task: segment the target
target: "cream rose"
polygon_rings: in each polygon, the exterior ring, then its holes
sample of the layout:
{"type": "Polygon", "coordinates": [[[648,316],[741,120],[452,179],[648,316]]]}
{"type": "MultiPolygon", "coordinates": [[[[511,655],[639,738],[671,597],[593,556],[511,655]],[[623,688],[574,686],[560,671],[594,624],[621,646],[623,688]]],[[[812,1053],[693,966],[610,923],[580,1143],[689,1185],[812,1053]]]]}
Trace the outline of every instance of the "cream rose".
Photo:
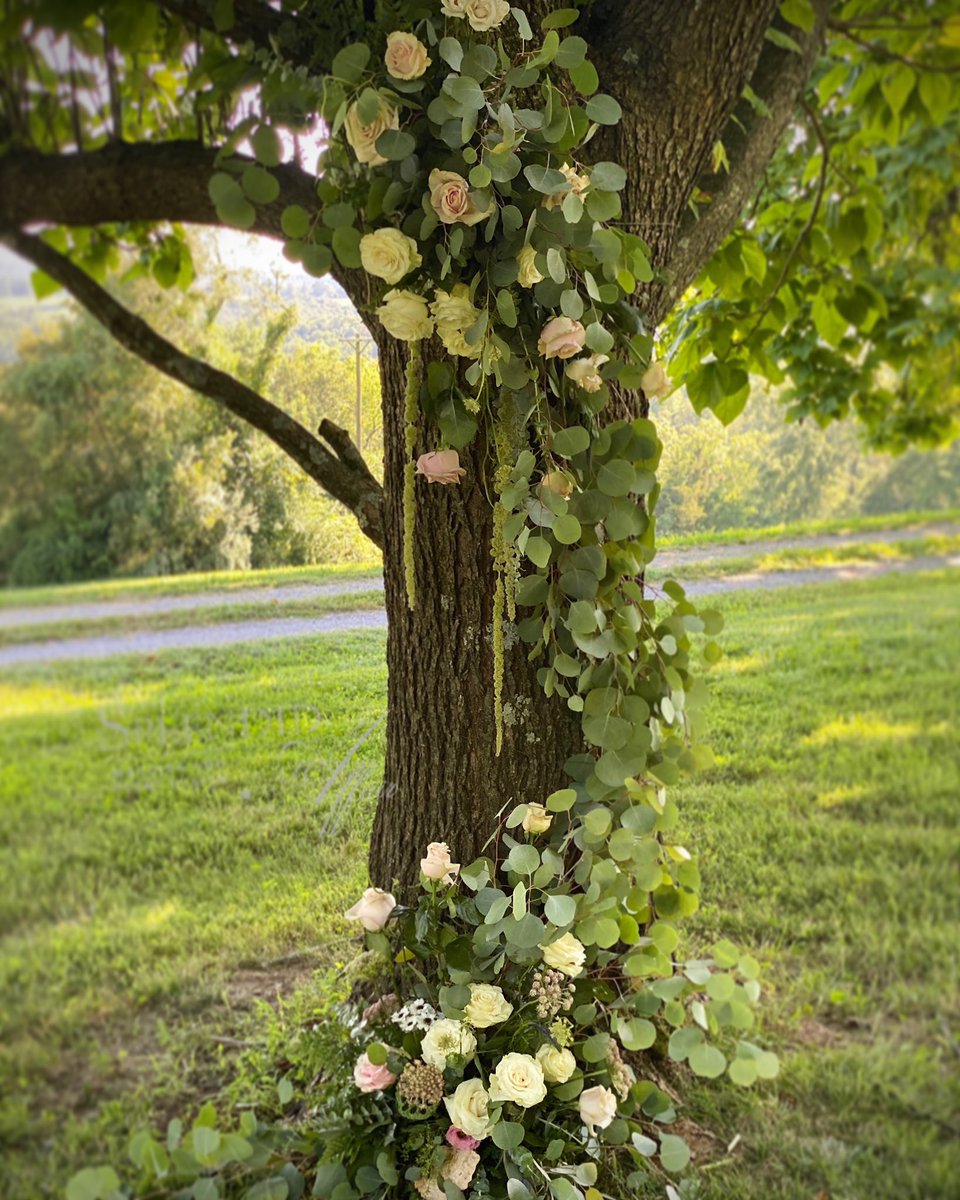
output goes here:
{"type": "Polygon", "coordinates": [[[518,265],[518,282],[523,288],[531,287],[545,278],[536,267],[536,252],[533,246],[525,243],[516,257],[518,265]]]}
{"type": "Polygon", "coordinates": [[[445,1070],[448,1056],[459,1055],[466,1059],[471,1058],[478,1044],[474,1033],[459,1020],[442,1019],[435,1022],[424,1035],[421,1047],[421,1056],[426,1063],[440,1071],[445,1070]]]}
{"type": "Polygon", "coordinates": [[[463,19],[466,15],[466,9],[468,0],[441,0],[441,11],[442,15],[456,19],[463,19]]]}
{"type": "Polygon", "coordinates": [[[385,130],[399,128],[398,111],[381,99],[379,111],[373,122],[365,125],[359,115],[358,106],[355,101],[348,109],[344,124],[345,135],[359,162],[372,166],[384,165],[388,160],[376,151],[376,141],[385,130]]]}
{"type": "Polygon", "coordinates": [[[506,999],[500,987],[487,984],[470,984],[471,998],[464,1011],[468,1022],[476,1028],[483,1029],[506,1021],[513,1012],[513,1007],[506,999]]]}
{"type": "Polygon", "coordinates": [[[344,917],[353,921],[359,921],[367,931],[376,932],[384,927],[397,903],[394,896],[382,889],[372,887],[366,889],[359,901],[344,913],[344,917]]]}
{"type": "Polygon", "coordinates": [[[416,464],[416,473],[424,476],[428,483],[453,484],[458,484],[461,477],[466,475],[465,469],[460,467],[458,451],[453,450],[427,452],[418,458],[416,464]]]}
{"type": "Polygon", "coordinates": [[[583,325],[579,321],[563,316],[552,318],[544,327],[538,341],[538,352],[546,358],[556,357],[565,360],[572,358],[581,351],[585,343],[586,333],[583,325]]]}
{"type": "Polygon", "coordinates": [[[495,1101],[511,1101],[525,1108],[531,1107],[543,1101],[547,1094],[544,1074],[541,1064],[534,1058],[529,1055],[518,1053],[508,1053],[499,1062],[489,1079],[489,1097],[495,1101]]]}
{"type": "Polygon", "coordinates": [[[428,845],[426,857],[421,860],[420,865],[422,874],[430,880],[442,882],[449,885],[460,868],[460,864],[452,862],[447,843],[434,843],[428,845]]]}
{"type": "Polygon", "coordinates": [[[461,223],[468,225],[474,225],[488,217],[493,210],[493,202],[484,211],[477,208],[470,194],[468,182],[464,177],[455,172],[432,169],[428,182],[431,206],[441,222],[446,224],[461,223]]]}
{"type": "Polygon", "coordinates": [[[572,192],[578,196],[582,196],[589,187],[590,181],[589,176],[578,174],[570,165],[565,163],[561,166],[560,170],[567,182],[568,186],[562,190],[547,196],[543,202],[543,206],[548,209],[560,206],[568,194],[572,192]]]}
{"type": "Polygon", "coordinates": [[[595,1133],[597,1128],[603,1129],[609,1126],[616,1117],[617,1101],[615,1094],[607,1088],[600,1086],[596,1086],[581,1093],[579,1104],[579,1110],[581,1118],[591,1134],[595,1133]]]}
{"type": "Polygon", "coordinates": [[[548,831],[552,825],[553,815],[548,812],[544,806],[536,803],[527,804],[527,812],[523,819],[522,826],[526,832],[537,834],[548,831]]]}
{"type": "Polygon", "coordinates": [[[413,239],[392,227],[384,227],[362,237],[359,246],[362,265],[367,272],[392,284],[399,282],[404,276],[422,264],[422,258],[413,239]]]}
{"type": "Polygon", "coordinates": [[[487,31],[500,25],[510,12],[510,6],[507,0],[467,0],[464,10],[470,25],[476,31],[487,31]]]}
{"type": "Polygon", "coordinates": [[[564,471],[552,471],[546,473],[541,479],[538,488],[547,490],[565,499],[569,498],[574,489],[574,482],[564,471]]]}
{"type": "Polygon", "coordinates": [[[450,293],[437,290],[431,309],[436,321],[438,335],[448,353],[464,357],[475,358],[480,356],[482,349],[482,339],[475,345],[468,344],[465,339],[465,333],[479,318],[479,310],[472,304],[468,285],[464,283],[457,283],[450,293]]]}
{"type": "Polygon", "coordinates": [[[609,361],[609,356],[601,354],[595,354],[587,358],[578,359],[568,362],[565,368],[565,375],[580,388],[589,393],[594,393],[600,390],[604,383],[600,370],[603,364],[609,361]]]}
{"type": "Polygon", "coordinates": [[[479,1079],[473,1078],[462,1081],[453,1094],[443,1100],[452,1124],[460,1130],[476,1139],[481,1140],[487,1137],[491,1127],[488,1115],[489,1096],[479,1079]]]}
{"type": "Polygon", "coordinates": [[[387,46],[384,59],[388,74],[397,79],[410,80],[420,78],[431,64],[426,47],[411,33],[395,31],[387,35],[387,46]]]}
{"type": "Polygon", "coordinates": [[[660,398],[668,393],[671,389],[671,382],[662,364],[656,361],[650,364],[641,379],[641,388],[647,398],[660,398]]]}
{"type": "Polygon", "coordinates": [[[576,1059],[569,1049],[557,1047],[549,1043],[545,1043],[537,1051],[536,1058],[541,1067],[545,1079],[548,1083],[557,1084],[563,1084],[571,1078],[576,1069],[576,1059]]]}
{"type": "Polygon", "coordinates": [[[392,289],[383,297],[383,303],[376,309],[376,314],[381,324],[391,336],[405,342],[415,342],[432,336],[434,326],[426,299],[409,290],[392,289]]]}
{"type": "Polygon", "coordinates": [[[540,947],[543,954],[543,960],[548,967],[559,971],[574,979],[581,974],[585,960],[586,954],[585,947],[572,933],[568,932],[552,942],[540,947]]]}

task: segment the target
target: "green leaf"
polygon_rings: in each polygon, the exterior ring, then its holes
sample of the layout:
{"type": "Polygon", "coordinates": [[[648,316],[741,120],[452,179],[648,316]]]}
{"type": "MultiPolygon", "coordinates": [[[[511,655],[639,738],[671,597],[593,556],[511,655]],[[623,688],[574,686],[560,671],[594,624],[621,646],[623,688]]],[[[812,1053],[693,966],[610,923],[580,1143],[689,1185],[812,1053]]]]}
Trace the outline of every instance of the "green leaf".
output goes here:
{"type": "Polygon", "coordinates": [[[354,43],[344,47],[335,56],[331,65],[331,74],[336,78],[353,85],[359,81],[371,57],[371,50],[365,43],[354,43]]]}
{"type": "Polygon", "coordinates": [[[560,894],[552,894],[547,897],[544,907],[544,912],[548,920],[558,926],[564,926],[570,924],[575,920],[577,908],[577,902],[574,897],[560,894]]]}
{"type": "Polygon", "coordinates": [[[115,1171],[109,1167],[93,1167],[83,1169],[71,1178],[66,1187],[66,1200],[105,1200],[120,1187],[120,1181],[115,1171]]]}
{"type": "Polygon", "coordinates": [[[590,98],[585,107],[586,114],[589,120],[598,124],[607,125],[616,125],[622,117],[622,109],[618,101],[613,97],[604,93],[598,93],[590,98]]]}
{"type": "Polygon", "coordinates": [[[638,1051],[646,1049],[653,1045],[656,1039],[656,1028],[652,1021],[642,1018],[634,1018],[627,1021],[620,1021],[617,1031],[620,1040],[627,1049],[633,1051],[638,1051]]]}
{"type": "Polygon", "coordinates": [[[245,168],[241,177],[242,188],[248,198],[256,203],[268,204],[276,200],[280,193],[280,186],[278,181],[270,172],[259,166],[251,165],[245,168]]]}
{"type": "Polygon", "coordinates": [[[560,8],[549,13],[541,20],[541,28],[545,30],[563,28],[571,25],[576,22],[580,15],[580,10],[576,8],[560,8]]]}
{"type": "Polygon", "coordinates": [[[451,447],[458,450],[462,449],[472,441],[478,430],[477,421],[464,407],[461,401],[451,397],[441,405],[438,411],[438,424],[445,439],[451,447]]]}
{"type": "Polygon", "coordinates": [[[559,790],[552,793],[547,797],[546,804],[548,811],[553,812],[562,812],[567,811],[575,804],[577,797],[576,790],[567,788],[559,790]]]}
{"type": "Polygon", "coordinates": [[[704,1042],[692,1049],[688,1058],[689,1065],[696,1075],[706,1078],[718,1078],[727,1067],[727,1061],[723,1053],[718,1049],[704,1042]]]}
{"type": "Polygon", "coordinates": [[[587,60],[569,70],[570,81],[581,95],[590,96],[594,94],[599,86],[599,78],[596,68],[590,61],[587,60]]]}
{"type": "Polygon", "coordinates": [[[525,1132],[523,1124],[507,1121],[500,1121],[492,1128],[491,1137],[498,1148],[505,1150],[515,1150],[522,1144],[525,1132]]]}
{"type": "Polygon", "coordinates": [[[590,434],[583,426],[572,426],[561,430],[554,434],[551,447],[553,453],[562,457],[569,458],[586,451],[590,445],[590,434]]]}
{"type": "Polygon", "coordinates": [[[601,466],[597,475],[597,485],[604,494],[613,497],[626,496],[636,484],[636,473],[634,467],[627,461],[620,459],[616,459],[601,466]]]}
{"type": "Polygon", "coordinates": [[[509,291],[504,289],[497,293],[497,311],[503,324],[512,329],[517,326],[517,314],[515,302],[512,295],[509,291]]]}
{"type": "Polygon", "coordinates": [[[284,210],[281,216],[281,227],[284,234],[290,238],[301,238],[307,233],[310,222],[310,217],[307,211],[300,205],[289,205],[284,210]]]}
{"type": "Polygon", "coordinates": [[[359,245],[361,238],[360,231],[352,227],[339,227],[333,231],[332,242],[333,250],[341,264],[348,268],[359,268],[361,264],[359,245]]]}
{"type": "Polygon", "coordinates": [[[544,569],[549,563],[552,551],[550,543],[546,539],[536,536],[531,536],[527,541],[524,553],[537,567],[544,569]]]}
{"type": "Polygon", "coordinates": [[[565,176],[558,170],[538,164],[532,164],[524,168],[523,173],[529,184],[535,190],[544,194],[551,195],[568,190],[569,186],[565,176]]]}
{"type": "Polygon", "coordinates": [[[540,853],[534,846],[520,843],[512,848],[506,860],[507,869],[518,874],[531,875],[540,864],[540,853]]]}
{"type": "Polygon", "coordinates": [[[381,133],[376,142],[376,149],[383,157],[391,161],[401,161],[412,155],[416,149],[416,141],[412,135],[404,131],[388,129],[381,133]]]}
{"type": "Polygon", "coordinates": [[[555,65],[563,69],[569,69],[578,66],[584,62],[588,49],[588,44],[581,36],[566,37],[561,42],[554,60],[555,65]]]}
{"type": "Polygon", "coordinates": [[[815,13],[810,0],[782,0],[780,7],[780,14],[788,23],[792,24],[806,32],[810,32],[814,28],[815,13]]]}
{"type": "Polygon", "coordinates": [[[601,161],[593,166],[590,172],[591,187],[604,191],[619,192],[625,187],[627,178],[625,170],[617,163],[606,161],[601,161]]]}
{"type": "Polygon", "coordinates": [[[441,58],[455,71],[459,71],[463,58],[463,48],[461,44],[456,38],[447,36],[441,39],[438,46],[438,52],[441,58]]]}
{"type": "Polygon", "coordinates": [[[589,1037],[583,1044],[580,1051],[582,1058],[589,1063],[596,1063],[605,1061],[609,1053],[610,1041],[610,1035],[604,1032],[600,1032],[589,1037]]]}
{"type": "Polygon", "coordinates": [[[271,167],[279,165],[282,160],[282,143],[278,131],[269,125],[260,125],[250,138],[252,149],[257,160],[262,166],[271,167]]]}
{"type": "Polygon", "coordinates": [[[690,1150],[685,1141],[676,1135],[662,1134],[660,1148],[660,1159],[663,1169],[672,1174],[680,1172],[690,1163],[690,1150]]]}

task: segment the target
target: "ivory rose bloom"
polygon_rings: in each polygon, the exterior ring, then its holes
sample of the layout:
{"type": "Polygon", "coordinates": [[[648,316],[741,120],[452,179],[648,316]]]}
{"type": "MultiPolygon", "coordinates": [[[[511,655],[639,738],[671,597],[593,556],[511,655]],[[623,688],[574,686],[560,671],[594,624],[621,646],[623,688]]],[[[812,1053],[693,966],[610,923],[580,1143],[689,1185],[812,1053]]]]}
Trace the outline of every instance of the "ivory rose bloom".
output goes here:
{"type": "Polygon", "coordinates": [[[565,163],[560,167],[560,171],[566,179],[568,186],[562,190],[547,196],[543,202],[543,206],[548,209],[560,206],[568,194],[572,192],[577,196],[581,196],[589,189],[590,180],[588,175],[578,174],[569,164],[565,163]]]}
{"type": "Polygon", "coordinates": [[[449,293],[438,289],[431,307],[436,322],[437,332],[445,348],[449,353],[463,357],[476,358],[480,356],[482,348],[482,339],[475,345],[468,344],[465,339],[465,333],[478,319],[481,314],[471,301],[469,287],[464,283],[457,283],[449,293]]]}
{"type": "Polygon", "coordinates": [[[343,914],[346,919],[360,922],[366,931],[377,932],[383,928],[397,903],[394,896],[382,889],[371,887],[365,890],[359,901],[343,914]]]}
{"type": "Polygon", "coordinates": [[[467,180],[456,172],[433,169],[430,174],[428,183],[431,205],[439,220],[445,224],[462,223],[468,225],[474,225],[488,217],[493,210],[493,203],[484,210],[477,208],[470,194],[467,180]]]}
{"type": "Polygon", "coordinates": [[[543,960],[548,967],[561,972],[572,978],[579,976],[582,971],[586,955],[585,946],[571,933],[567,932],[554,941],[546,945],[542,945],[543,960]]]}
{"type": "Polygon", "coordinates": [[[549,1043],[545,1043],[537,1051],[536,1058],[541,1067],[545,1079],[548,1083],[557,1084],[563,1084],[571,1078],[576,1069],[576,1059],[570,1050],[565,1048],[559,1048],[549,1043]]]}
{"type": "MultiPolygon", "coordinates": [[[[551,471],[544,474],[540,481],[539,488],[547,490],[565,499],[569,498],[574,489],[574,482],[564,471],[551,471]]],[[[533,805],[529,807],[543,807],[538,805],[533,805]]]]}
{"type": "Polygon", "coordinates": [[[442,15],[456,19],[463,19],[466,15],[466,9],[468,0],[441,0],[441,11],[442,15]]]}
{"type": "MultiPolygon", "coordinates": [[[[420,861],[421,872],[429,879],[450,885],[461,864],[452,862],[448,844],[435,842],[428,845],[426,857],[420,861]]],[[[457,454],[446,450],[445,452],[435,452],[435,456],[442,455],[457,454]]],[[[458,466],[455,470],[464,470],[458,466]]]]}
{"type": "Polygon", "coordinates": [[[527,812],[522,823],[523,829],[527,832],[536,834],[548,831],[552,825],[553,817],[544,806],[536,803],[532,803],[527,805],[527,812]]]}
{"type": "Polygon", "coordinates": [[[379,111],[372,124],[364,125],[359,115],[358,105],[355,101],[348,109],[344,124],[345,135],[357,158],[358,162],[372,166],[384,165],[388,160],[376,151],[376,141],[385,130],[399,128],[399,119],[397,110],[382,100],[379,111]]]}
{"type": "MultiPolygon", "coordinates": [[[[459,456],[457,451],[452,450],[430,452],[420,456],[417,460],[416,467],[416,473],[424,476],[429,483],[456,484],[467,472],[459,466],[459,456]]],[[[421,867],[429,860],[421,860],[421,867]]]]}
{"type": "Polygon", "coordinates": [[[397,79],[410,80],[421,78],[431,63],[426,47],[411,33],[395,31],[387,35],[387,46],[384,59],[388,74],[397,79]]]}
{"type": "Polygon", "coordinates": [[[594,393],[600,390],[604,383],[600,370],[603,364],[609,361],[609,356],[601,354],[595,354],[587,358],[583,358],[568,362],[565,368],[565,375],[580,388],[589,393],[594,393]]]}
{"type": "Polygon", "coordinates": [[[506,1021],[513,1012],[513,1007],[506,999],[500,987],[488,984],[470,984],[471,998],[465,1009],[466,1019],[474,1028],[484,1029],[506,1021]]]}
{"type": "Polygon", "coordinates": [[[366,1052],[358,1058],[354,1068],[354,1081],[356,1086],[361,1092],[370,1093],[382,1090],[392,1085],[396,1080],[397,1076],[390,1072],[386,1064],[373,1064],[369,1059],[366,1052]]]}
{"type": "Polygon", "coordinates": [[[583,325],[578,321],[565,316],[560,316],[552,319],[543,327],[538,343],[538,352],[546,358],[559,358],[565,360],[572,358],[581,351],[585,343],[586,333],[583,325]]]}
{"type": "Polygon", "coordinates": [[[477,1040],[473,1032],[459,1020],[441,1019],[433,1024],[423,1037],[421,1048],[421,1056],[426,1063],[440,1071],[444,1070],[447,1064],[447,1057],[451,1055],[460,1055],[466,1060],[472,1056],[477,1046],[477,1040]]]}
{"type": "Polygon", "coordinates": [[[452,1124],[458,1129],[479,1141],[488,1136],[490,1129],[488,1114],[489,1095],[478,1078],[472,1078],[463,1081],[456,1089],[453,1095],[443,1100],[452,1124]]]}
{"type": "Polygon", "coordinates": [[[641,387],[646,398],[660,398],[668,393],[671,388],[671,382],[662,364],[657,362],[650,364],[641,379],[641,387]]]}
{"type": "Polygon", "coordinates": [[[500,25],[509,13],[510,7],[508,0],[467,0],[465,7],[465,13],[472,29],[481,32],[487,31],[500,25]]]}
{"type": "Polygon", "coordinates": [[[604,1086],[596,1086],[581,1093],[579,1104],[579,1110],[581,1118],[591,1134],[595,1133],[597,1128],[603,1129],[609,1126],[616,1117],[617,1101],[615,1094],[604,1086]]]}
{"type": "Polygon", "coordinates": [[[392,284],[399,282],[404,276],[422,264],[422,259],[414,240],[394,227],[384,227],[362,237],[359,246],[362,266],[367,272],[392,284]]]}
{"type": "Polygon", "coordinates": [[[543,1069],[538,1061],[529,1055],[518,1053],[508,1053],[499,1062],[489,1079],[489,1097],[495,1101],[511,1101],[525,1108],[531,1107],[543,1101],[547,1094],[543,1069]]]}
{"type": "Polygon", "coordinates": [[[376,309],[376,314],[382,326],[394,337],[401,341],[414,342],[432,336],[434,326],[426,299],[409,290],[393,289],[386,293],[382,304],[376,309]]]}
{"type": "Polygon", "coordinates": [[[536,265],[536,252],[533,246],[525,243],[516,257],[518,265],[518,281],[521,287],[531,287],[542,281],[544,277],[536,265]]]}

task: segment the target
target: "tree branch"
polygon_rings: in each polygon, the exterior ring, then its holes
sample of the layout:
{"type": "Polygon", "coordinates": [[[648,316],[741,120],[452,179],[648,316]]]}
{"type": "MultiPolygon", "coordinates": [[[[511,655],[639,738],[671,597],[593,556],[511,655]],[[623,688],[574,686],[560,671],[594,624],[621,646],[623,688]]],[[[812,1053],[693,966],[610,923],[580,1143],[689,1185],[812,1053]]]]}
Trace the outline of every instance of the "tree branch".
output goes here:
{"type": "Polygon", "coordinates": [[[665,270],[669,276],[668,297],[671,306],[680,297],[731,230],[754,193],[759,180],[794,115],[803,88],[823,44],[831,0],[814,0],[815,24],[808,34],[791,25],[788,32],[801,48],[800,55],[767,41],[749,85],[766,107],[767,115],[759,113],[746,101],[741,101],[722,135],[730,169],[725,173],[708,172],[699,179],[698,188],[710,197],[710,203],[685,216],[665,270]]]}
{"type": "Polygon", "coordinates": [[[17,230],[4,230],[0,239],[63,286],[128,350],[173,379],[208,397],[266,435],[332,496],[354,512],[364,532],[378,546],[382,545],[381,488],[354,447],[347,451],[348,437],[342,430],[336,433],[335,455],[297,421],[242,382],[199,359],[183,353],[125,307],[70,260],[38,238],[17,230]]]}
{"type": "MultiPolygon", "coordinates": [[[[0,158],[0,226],[20,228],[35,222],[84,227],[113,222],[164,221],[223,226],[208,192],[208,183],[216,168],[217,149],[186,140],[112,144],[97,150],[59,155],[17,150],[0,158]]],[[[312,211],[318,207],[315,178],[291,163],[272,169],[281,186],[280,196],[273,203],[256,206],[256,221],[250,232],[282,239],[280,221],[284,207],[295,202],[312,211]]],[[[235,154],[233,160],[251,161],[235,154]]]]}

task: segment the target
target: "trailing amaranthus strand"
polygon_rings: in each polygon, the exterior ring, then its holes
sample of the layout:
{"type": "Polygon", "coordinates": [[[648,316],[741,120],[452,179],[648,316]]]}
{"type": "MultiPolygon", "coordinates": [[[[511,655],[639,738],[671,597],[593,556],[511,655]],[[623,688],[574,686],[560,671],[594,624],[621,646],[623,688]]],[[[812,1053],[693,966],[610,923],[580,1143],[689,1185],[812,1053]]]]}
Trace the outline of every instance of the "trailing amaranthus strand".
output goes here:
{"type": "Polygon", "coordinates": [[[418,397],[422,356],[420,341],[410,342],[410,351],[407,365],[405,399],[405,440],[406,460],[404,470],[403,509],[403,550],[405,581],[408,606],[412,609],[416,606],[415,550],[415,528],[416,518],[415,495],[415,478],[416,468],[413,456],[416,438],[416,428],[419,412],[418,397]]]}
{"type": "Polygon", "coordinates": [[[493,645],[494,701],[494,714],[496,734],[496,755],[500,756],[503,740],[503,697],[504,665],[504,636],[503,625],[505,594],[503,576],[498,573],[494,592],[492,641],[493,645]]]}

